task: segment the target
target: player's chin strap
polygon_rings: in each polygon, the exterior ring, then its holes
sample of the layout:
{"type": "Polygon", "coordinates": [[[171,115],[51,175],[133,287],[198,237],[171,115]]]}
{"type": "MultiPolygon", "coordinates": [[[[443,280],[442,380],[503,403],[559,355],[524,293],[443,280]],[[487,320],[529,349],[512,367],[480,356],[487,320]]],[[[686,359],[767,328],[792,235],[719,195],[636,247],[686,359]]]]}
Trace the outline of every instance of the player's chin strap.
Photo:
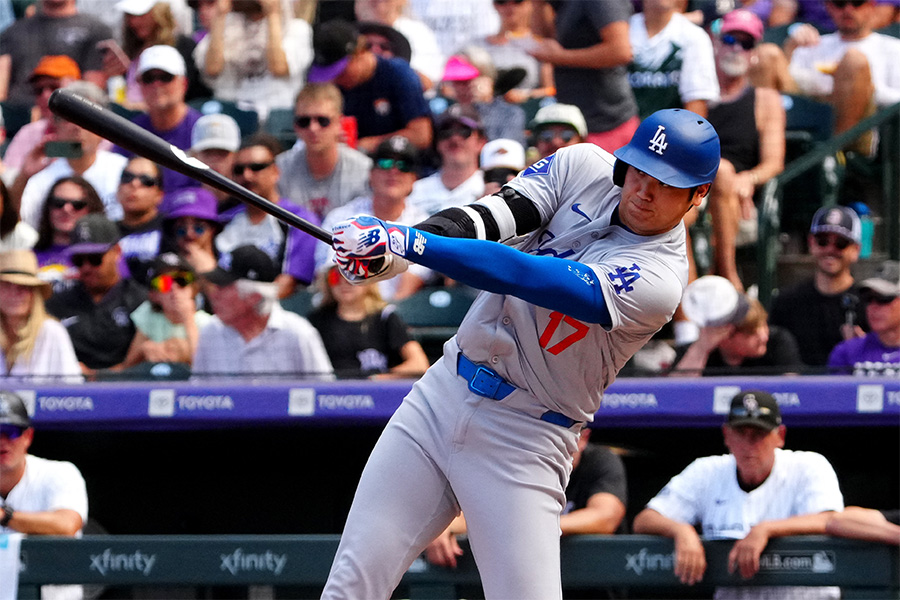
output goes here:
{"type": "Polygon", "coordinates": [[[528,233],[538,228],[541,224],[541,216],[535,204],[529,199],[510,187],[504,187],[496,194],[483,197],[475,203],[461,208],[453,208],[442,210],[414,227],[419,230],[437,234],[445,237],[468,238],[504,242],[516,236],[528,233]]]}

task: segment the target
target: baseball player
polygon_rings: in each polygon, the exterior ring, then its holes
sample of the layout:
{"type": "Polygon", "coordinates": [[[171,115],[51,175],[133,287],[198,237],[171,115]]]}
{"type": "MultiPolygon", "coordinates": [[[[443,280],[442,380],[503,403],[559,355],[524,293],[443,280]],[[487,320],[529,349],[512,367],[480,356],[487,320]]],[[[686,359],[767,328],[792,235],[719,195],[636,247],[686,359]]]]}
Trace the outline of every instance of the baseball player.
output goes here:
{"type": "Polygon", "coordinates": [[[499,191],[469,206],[441,211],[413,228],[364,216],[338,223],[333,230],[337,262],[348,280],[378,279],[402,271],[407,261],[422,264],[481,290],[454,338],[446,343],[443,357],[416,383],[383,432],[363,472],[323,598],[388,598],[413,560],[463,509],[486,598],[560,598],[559,520],[579,432],[599,408],[603,392],[626,361],[672,317],[687,280],[683,215],[707,193],[719,163],[719,140],[714,128],[700,116],[683,109],[657,111],[641,124],[630,143],[611,155],[590,143],[568,147],[532,165],[499,191]]]}

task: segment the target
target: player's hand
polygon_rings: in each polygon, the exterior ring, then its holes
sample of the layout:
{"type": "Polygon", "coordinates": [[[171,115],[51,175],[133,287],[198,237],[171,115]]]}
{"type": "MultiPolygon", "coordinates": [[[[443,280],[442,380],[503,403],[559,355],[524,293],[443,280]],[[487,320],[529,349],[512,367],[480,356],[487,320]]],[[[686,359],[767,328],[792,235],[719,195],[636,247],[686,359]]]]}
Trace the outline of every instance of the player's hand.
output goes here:
{"type": "Polygon", "coordinates": [[[364,215],[337,223],[332,230],[333,247],[338,258],[342,259],[349,258],[373,259],[385,255],[389,252],[402,257],[406,256],[409,233],[409,227],[392,223],[387,223],[374,217],[364,215]]]}
{"type": "Polygon", "coordinates": [[[675,538],[675,560],[674,573],[683,584],[692,585],[702,580],[707,566],[704,549],[698,534],[691,526],[686,526],[675,538]]]}
{"type": "Polygon", "coordinates": [[[427,546],[425,550],[426,558],[429,562],[435,565],[452,568],[457,568],[457,557],[462,556],[464,552],[459,545],[455,534],[450,533],[449,527],[427,546]]]}
{"type": "Polygon", "coordinates": [[[739,572],[742,577],[746,579],[753,577],[759,570],[759,557],[769,541],[769,535],[763,525],[758,525],[753,527],[745,538],[736,542],[729,553],[728,562],[728,569],[729,573],[739,572]]]}
{"type": "Polygon", "coordinates": [[[393,277],[406,271],[408,267],[408,261],[398,256],[389,254],[373,259],[352,259],[336,257],[335,259],[340,273],[348,282],[355,285],[367,283],[376,283],[393,277]]]}

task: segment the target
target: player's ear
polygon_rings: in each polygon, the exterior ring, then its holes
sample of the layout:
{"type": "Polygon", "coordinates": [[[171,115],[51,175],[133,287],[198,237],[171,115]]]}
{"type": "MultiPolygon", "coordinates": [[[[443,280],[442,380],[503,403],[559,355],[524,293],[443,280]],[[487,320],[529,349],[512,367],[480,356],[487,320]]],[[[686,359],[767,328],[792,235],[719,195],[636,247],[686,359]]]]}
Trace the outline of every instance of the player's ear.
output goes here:
{"type": "Polygon", "coordinates": [[[699,206],[704,198],[708,195],[711,185],[710,183],[707,183],[693,188],[693,196],[691,199],[691,204],[694,206],[699,206]]]}

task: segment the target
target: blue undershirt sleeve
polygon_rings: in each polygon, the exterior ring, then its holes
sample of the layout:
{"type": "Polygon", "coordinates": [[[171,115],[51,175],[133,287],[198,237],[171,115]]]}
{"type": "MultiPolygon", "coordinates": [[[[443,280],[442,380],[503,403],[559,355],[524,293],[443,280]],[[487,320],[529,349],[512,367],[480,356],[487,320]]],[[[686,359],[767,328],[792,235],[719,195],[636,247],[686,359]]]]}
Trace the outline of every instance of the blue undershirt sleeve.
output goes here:
{"type": "Polygon", "coordinates": [[[514,296],[537,306],[558,311],[582,321],[610,327],[612,323],[599,280],[592,269],[578,262],[554,257],[531,255],[496,242],[482,240],[445,237],[410,229],[410,236],[424,236],[421,253],[407,251],[406,258],[475,288],[494,293],[514,296]]]}

